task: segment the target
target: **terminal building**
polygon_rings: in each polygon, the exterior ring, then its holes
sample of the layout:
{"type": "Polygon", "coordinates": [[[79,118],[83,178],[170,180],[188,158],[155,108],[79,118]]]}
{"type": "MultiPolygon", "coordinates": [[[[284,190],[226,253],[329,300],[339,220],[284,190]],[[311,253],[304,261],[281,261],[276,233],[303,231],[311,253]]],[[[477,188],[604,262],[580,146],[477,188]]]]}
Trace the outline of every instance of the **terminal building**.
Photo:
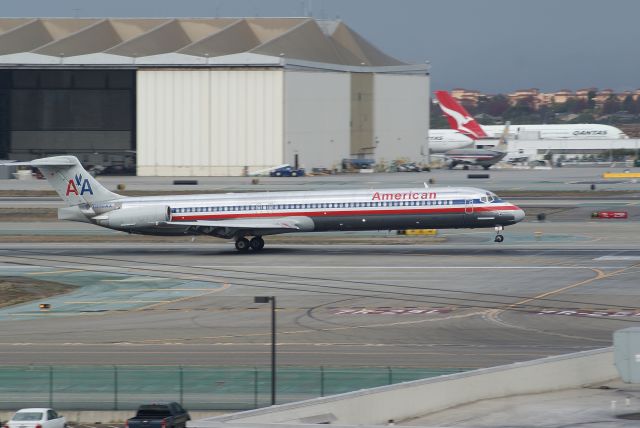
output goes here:
{"type": "Polygon", "coordinates": [[[287,163],[309,168],[334,168],[345,158],[373,158],[378,162],[404,159],[421,162],[427,150],[429,122],[429,65],[404,63],[386,54],[341,22],[307,18],[120,19],[0,18],[0,158],[22,160],[61,154],[75,154],[86,164],[130,166],[143,176],[175,176],[239,175],[287,163]]]}

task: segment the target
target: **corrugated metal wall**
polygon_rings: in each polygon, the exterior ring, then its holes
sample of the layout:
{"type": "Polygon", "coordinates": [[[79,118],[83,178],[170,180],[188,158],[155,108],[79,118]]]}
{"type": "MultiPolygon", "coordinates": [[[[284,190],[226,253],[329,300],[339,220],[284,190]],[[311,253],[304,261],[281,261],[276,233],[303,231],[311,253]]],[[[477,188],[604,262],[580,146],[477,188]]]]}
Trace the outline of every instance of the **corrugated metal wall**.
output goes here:
{"type": "Polygon", "coordinates": [[[309,170],[315,167],[332,168],[338,166],[343,158],[349,157],[350,141],[350,74],[335,72],[315,72],[285,71],[285,162],[294,165],[296,153],[298,154],[299,164],[309,170]]]}
{"type": "Polygon", "coordinates": [[[279,69],[251,70],[236,69],[216,70],[181,70],[138,70],[137,75],[137,173],[142,176],[182,176],[241,175],[246,165],[251,171],[266,168],[283,163],[283,71],[279,69]]]}
{"type": "Polygon", "coordinates": [[[360,157],[371,158],[375,156],[374,133],[374,100],[375,96],[374,89],[374,73],[351,73],[351,142],[350,157],[360,157]]]}
{"type": "Polygon", "coordinates": [[[406,158],[412,161],[422,161],[425,156],[428,138],[429,118],[429,75],[376,74],[374,78],[374,131],[375,157],[377,162],[384,161],[388,163],[396,159],[406,158]]]}

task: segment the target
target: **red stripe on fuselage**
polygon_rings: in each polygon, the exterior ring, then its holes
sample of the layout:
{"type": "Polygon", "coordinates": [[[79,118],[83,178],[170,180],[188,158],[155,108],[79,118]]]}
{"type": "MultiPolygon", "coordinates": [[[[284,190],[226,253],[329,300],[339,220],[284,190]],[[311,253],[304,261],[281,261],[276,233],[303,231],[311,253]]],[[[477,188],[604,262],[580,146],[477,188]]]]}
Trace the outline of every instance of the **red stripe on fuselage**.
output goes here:
{"type": "Polygon", "coordinates": [[[242,218],[280,217],[295,216],[316,217],[339,216],[356,216],[379,215],[435,214],[467,213],[480,212],[519,210],[518,206],[506,205],[504,206],[462,207],[433,208],[429,207],[405,209],[382,209],[360,210],[349,210],[331,211],[327,210],[305,211],[290,211],[239,213],[184,213],[188,215],[172,215],[172,221],[211,220],[216,220],[242,218]]]}

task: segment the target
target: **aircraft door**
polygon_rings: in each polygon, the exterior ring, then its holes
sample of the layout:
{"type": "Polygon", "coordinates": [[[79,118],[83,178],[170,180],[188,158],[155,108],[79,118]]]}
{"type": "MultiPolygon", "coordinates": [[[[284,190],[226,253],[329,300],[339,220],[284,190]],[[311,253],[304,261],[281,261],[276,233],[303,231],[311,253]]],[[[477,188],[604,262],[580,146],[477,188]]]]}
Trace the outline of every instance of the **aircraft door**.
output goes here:
{"type": "Polygon", "coordinates": [[[466,199],[465,202],[465,214],[473,214],[474,210],[473,201],[473,199],[466,199]]]}

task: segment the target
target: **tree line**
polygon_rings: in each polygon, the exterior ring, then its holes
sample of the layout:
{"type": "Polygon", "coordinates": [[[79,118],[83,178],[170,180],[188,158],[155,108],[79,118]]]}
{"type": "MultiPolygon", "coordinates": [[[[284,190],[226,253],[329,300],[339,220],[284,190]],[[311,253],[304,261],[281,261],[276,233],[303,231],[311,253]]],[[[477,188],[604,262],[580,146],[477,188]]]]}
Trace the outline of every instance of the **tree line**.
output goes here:
{"type": "MultiPolygon", "coordinates": [[[[532,97],[520,99],[514,105],[509,101],[508,97],[502,94],[481,97],[476,105],[464,102],[460,102],[482,125],[501,124],[509,121],[515,124],[545,124],[568,123],[598,123],[619,125],[630,124],[640,124],[640,97],[635,99],[629,94],[622,101],[612,94],[601,104],[596,103],[596,91],[589,91],[587,98],[569,98],[565,103],[537,104],[532,97]]],[[[439,107],[432,100],[431,111],[431,129],[448,128],[448,124],[439,107]]]]}

